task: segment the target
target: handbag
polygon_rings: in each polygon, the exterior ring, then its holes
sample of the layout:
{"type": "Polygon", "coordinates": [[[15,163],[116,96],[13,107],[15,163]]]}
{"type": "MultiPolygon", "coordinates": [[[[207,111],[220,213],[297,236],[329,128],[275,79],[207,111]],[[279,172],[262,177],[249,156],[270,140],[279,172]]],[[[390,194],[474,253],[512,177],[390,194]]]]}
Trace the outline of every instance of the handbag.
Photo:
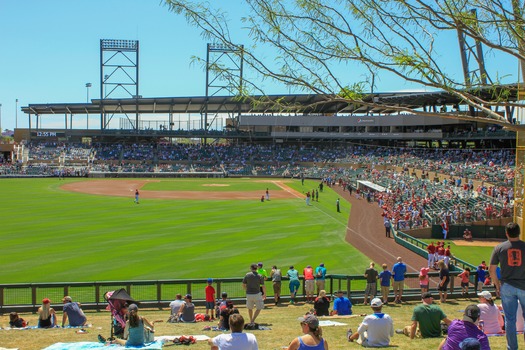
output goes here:
{"type": "Polygon", "coordinates": [[[145,343],[154,342],[154,330],[148,327],[144,327],[144,341],[145,343]]]}

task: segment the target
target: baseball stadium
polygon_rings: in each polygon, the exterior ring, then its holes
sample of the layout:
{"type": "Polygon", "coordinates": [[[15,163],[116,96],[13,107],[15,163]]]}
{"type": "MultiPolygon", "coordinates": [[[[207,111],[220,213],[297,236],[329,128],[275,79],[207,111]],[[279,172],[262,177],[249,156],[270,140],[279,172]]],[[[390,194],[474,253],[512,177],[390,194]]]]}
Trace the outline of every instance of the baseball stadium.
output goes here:
{"type": "MultiPolygon", "coordinates": [[[[325,339],[333,350],[360,346],[349,342],[351,332],[361,329],[364,316],[374,314],[373,298],[394,321],[389,346],[401,349],[437,348],[446,337],[446,332],[430,339],[420,334],[412,339],[403,329],[414,322],[413,310],[422,300],[422,270],[427,269],[427,290],[450,320],[461,319],[468,305],[480,303],[476,292],[488,293],[495,299],[500,297],[499,285],[488,271],[494,247],[507,240],[506,229],[513,221],[523,227],[523,133],[520,107],[500,108],[501,96],[513,107],[524,99],[520,84],[470,85],[458,93],[449,90],[380,92],[363,93],[358,102],[326,93],[252,94],[245,96],[225,93],[234,75],[243,85],[243,50],[223,43],[206,45],[206,93],[201,96],[145,97],[140,94],[139,40],[100,39],[99,97],[83,102],[29,103],[18,108],[24,122],[0,142],[0,181],[3,195],[2,268],[0,283],[0,349],[88,349],[125,348],[109,341],[122,337],[117,331],[121,309],[137,303],[142,316],[155,323],[154,336],[139,349],[158,349],[186,342],[194,349],[209,349],[211,339],[224,333],[214,306],[208,319],[209,287],[213,287],[213,306],[224,293],[251,327],[260,349],[294,349],[290,332],[300,336],[297,318],[311,312],[322,288],[334,306],[340,292],[351,301],[351,314],[318,315],[325,339]],[[373,263],[379,273],[401,263],[407,268],[401,280],[401,294],[389,288],[381,300],[382,288],[366,276],[373,263]],[[256,322],[248,305],[245,275],[256,265],[261,276],[264,303],[256,322]],[[198,315],[206,315],[202,322],[172,322],[171,305],[177,295],[186,295],[198,315]],[[79,307],[85,322],[76,326],[64,310],[69,302],[79,307]],[[476,109],[463,96],[472,96],[502,120],[490,120],[485,109],[476,109]],[[442,269],[437,261],[446,263],[449,284],[442,298],[442,269]],[[47,306],[52,325],[42,328],[42,312],[47,306]],[[309,298],[308,280],[323,283],[309,298]],[[300,281],[298,291],[291,292],[294,269],[300,281]],[[223,60],[234,63],[233,68],[216,69],[223,60]],[[24,320],[23,327],[14,326],[12,315],[24,320]],[[434,243],[441,246],[444,253],[433,252],[434,243]],[[231,75],[226,84],[220,78],[226,72],[231,75]]],[[[491,349],[504,349],[507,343],[503,327],[487,337],[491,349]]],[[[466,76],[470,73],[467,48],[461,52],[466,76]]]]}

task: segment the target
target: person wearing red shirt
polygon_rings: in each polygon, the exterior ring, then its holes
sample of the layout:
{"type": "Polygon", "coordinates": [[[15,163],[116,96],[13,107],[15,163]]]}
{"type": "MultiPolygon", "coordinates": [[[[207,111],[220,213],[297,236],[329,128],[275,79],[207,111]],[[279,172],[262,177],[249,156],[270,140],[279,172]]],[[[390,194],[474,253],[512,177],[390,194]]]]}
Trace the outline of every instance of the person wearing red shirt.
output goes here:
{"type": "Polygon", "coordinates": [[[314,296],[315,284],[314,273],[313,268],[309,264],[303,271],[304,278],[305,284],[306,302],[309,303],[313,303],[314,301],[314,296]]]}
{"type": "Polygon", "coordinates": [[[432,242],[427,246],[428,258],[428,267],[431,268],[434,266],[435,260],[436,247],[434,246],[434,242],[432,242]]]}
{"type": "Polygon", "coordinates": [[[445,253],[445,249],[442,244],[437,247],[437,261],[442,260],[444,260],[445,253]]]}
{"type": "Polygon", "coordinates": [[[215,299],[215,290],[213,286],[212,287],[213,279],[209,278],[207,281],[207,285],[205,288],[206,312],[206,316],[208,316],[209,314],[210,319],[214,319],[215,299]]]}

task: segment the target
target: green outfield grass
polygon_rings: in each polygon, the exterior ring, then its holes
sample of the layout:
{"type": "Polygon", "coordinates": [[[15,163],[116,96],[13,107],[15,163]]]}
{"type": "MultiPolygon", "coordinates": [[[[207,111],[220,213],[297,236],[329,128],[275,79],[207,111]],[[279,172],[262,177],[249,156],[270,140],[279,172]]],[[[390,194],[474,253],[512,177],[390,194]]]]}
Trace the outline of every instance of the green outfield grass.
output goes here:
{"type": "MultiPolygon", "coordinates": [[[[320,194],[320,201],[307,208],[303,198],[273,200],[269,202],[230,200],[210,201],[141,199],[141,205],[134,204],[132,198],[90,195],[63,191],[60,187],[63,183],[89,180],[25,179],[2,179],[2,228],[0,235],[2,246],[2,265],[0,281],[4,283],[163,279],[221,277],[243,276],[251,262],[264,261],[267,267],[274,263],[286,269],[291,263],[299,268],[325,262],[329,273],[361,274],[369,259],[344,241],[350,204],[342,200],[340,215],[335,210],[335,201],[338,195],[329,188],[320,194]]],[[[252,188],[278,190],[270,183],[257,183],[252,180],[221,180],[224,184],[230,181],[240,188],[252,188]]],[[[179,180],[165,180],[148,186],[156,186],[156,190],[174,190],[182,187],[189,188],[187,179],[179,180]]],[[[297,181],[287,185],[301,192],[317,187],[317,181],[306,181],[304,187],[297,181]]],[[[201,186],[204,180],[192,180],[192,186],[201,186]]],[[[218,179],[209,179],[210,183],[217,183],[218,179]]]]}

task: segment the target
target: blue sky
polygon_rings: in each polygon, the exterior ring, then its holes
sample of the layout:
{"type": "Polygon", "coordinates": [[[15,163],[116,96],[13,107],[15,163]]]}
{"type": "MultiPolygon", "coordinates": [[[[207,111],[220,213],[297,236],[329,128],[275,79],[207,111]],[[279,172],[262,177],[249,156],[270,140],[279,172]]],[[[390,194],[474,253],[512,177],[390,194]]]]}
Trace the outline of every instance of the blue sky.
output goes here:
{"type": "MultiPolygon", "coordinates": [[[[145,97],[184,96],[205,95],[205,74],[201,67],[190,64],[192,56],[205,57],[207,40],[201,38],[198,29],[188,25],[183,17],[171,13],[159,0],[0,0],[0,98],[2,118],[2,129],[12,129],[15,125],[15,99],[19,99],[18,106],[25,106],[31,103],[86,102],[86,82],[93,83],[89,98],[99,98],[100,53],[99,48],[100,39],[128,39],[140,41],[140,94],[145,97]]],[[[405,90],[415,88],[385,75],[379,83],[379,91],[405,90]]],[[[456,66],[461,73],[457,52],[457,39],[453,32],[446,41],[446,49],[452,51],[450,65],[456,66]]],[[[242,15],[242,1],[225,0],[221,2],[232,14],[232,23],[242,15]]],[[[515,75],[517,71],[515,63],[502,64],[501,60],[495,60],[488,55],[487,61],[496,61],[500,68],[508,69],[501,74],[515,75]]],[[[18,109],[18,127],[27,127],[27,117],[18,109]]],[[[269,85],[266,93],[287,93],[286,88],[269,85]]],[[[244,31],[236,34],[241,44],[247,39],[244,31]]],[[[362,73],[357,71],[351,73],[359,77],[362,73]]]]}

